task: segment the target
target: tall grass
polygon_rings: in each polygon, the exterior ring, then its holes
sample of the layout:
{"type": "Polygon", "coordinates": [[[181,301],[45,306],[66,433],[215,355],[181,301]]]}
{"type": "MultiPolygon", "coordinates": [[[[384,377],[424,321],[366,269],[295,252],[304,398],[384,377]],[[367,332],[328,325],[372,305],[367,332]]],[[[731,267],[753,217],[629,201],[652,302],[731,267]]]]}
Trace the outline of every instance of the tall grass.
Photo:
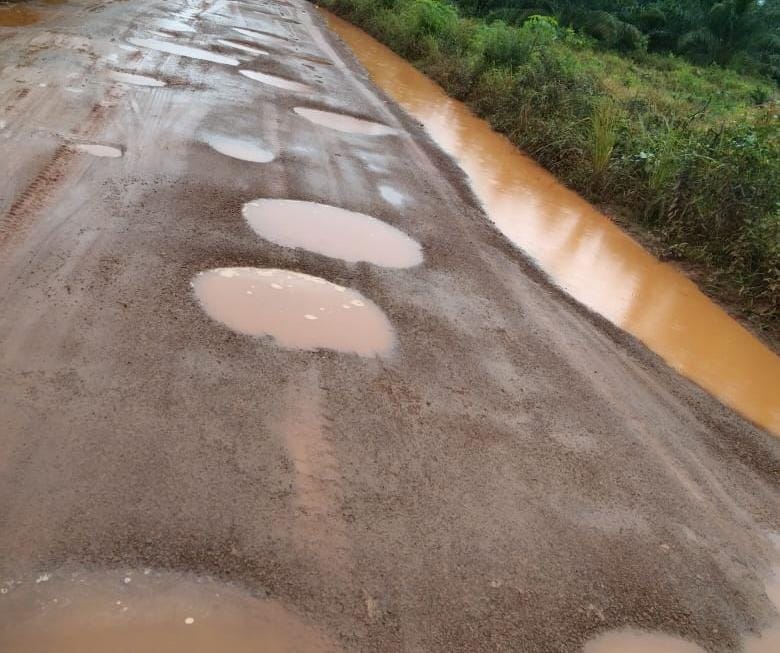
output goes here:
{"type": "Polygon", "coordinates": [[[358,24],[439,82],[451,95],[467,102],[476,112],[562,180],[594,201],[610,204],[652,234],[666,256],[696,263],[706,287],[737,303],[749,317],[770,328],[773,335],[780,333],[780,110],[777,88],[763,79],[746,77],[718,67],[697,67],[675,57],[652,54],[625,56],[593,48],[591,39],[559,26],[553,17],[531,15],[518,26],[463,17],[445,0],[321,0],[325,6],[358,24]]]}

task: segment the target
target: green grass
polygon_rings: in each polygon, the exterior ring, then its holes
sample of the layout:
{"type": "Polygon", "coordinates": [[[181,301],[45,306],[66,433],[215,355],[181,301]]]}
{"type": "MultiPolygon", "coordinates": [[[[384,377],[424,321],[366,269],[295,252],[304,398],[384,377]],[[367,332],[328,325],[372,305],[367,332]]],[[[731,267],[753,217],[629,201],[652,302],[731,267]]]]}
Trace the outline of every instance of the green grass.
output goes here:
{"type": "Polygon", "coordinates": [[[322,0],[323,5],[363,28],[417,66],[552,172],[592,201],[609,206],[649,236],[659,254],[694,266],[705,289],[726,301],[772,337],[780,331],[780,113],[777,89],[772,82],[713,66],[701,68],[675,56],[640,53],[625,56],[593,47],[591,40],[558,25],[554,17],[532,16],[518,27],[459,16],[454,6],[440,0],[322,0]]]}

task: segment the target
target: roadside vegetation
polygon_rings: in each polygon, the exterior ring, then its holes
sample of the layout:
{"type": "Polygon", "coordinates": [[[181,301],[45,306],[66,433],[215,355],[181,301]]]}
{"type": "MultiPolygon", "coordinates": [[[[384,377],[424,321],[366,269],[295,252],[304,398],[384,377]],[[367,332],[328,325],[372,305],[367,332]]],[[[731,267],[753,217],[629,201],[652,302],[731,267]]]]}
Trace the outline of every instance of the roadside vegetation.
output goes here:
{"type": "Polygon", "coordinates": [[[323,5],[368,31],[441,84],[449,94],[468,103],[476,112],[561,179],[638,232],[661,257],[682,261],[706,290],[735,308],[776,342],[780,322],[780,106],[777,82],[780,69],[780,5],[777,0],[730,0],[592,1],[500,0],[320,0],[323,5]],[[680,17],[687,10],[687,22],[680,17]]]}

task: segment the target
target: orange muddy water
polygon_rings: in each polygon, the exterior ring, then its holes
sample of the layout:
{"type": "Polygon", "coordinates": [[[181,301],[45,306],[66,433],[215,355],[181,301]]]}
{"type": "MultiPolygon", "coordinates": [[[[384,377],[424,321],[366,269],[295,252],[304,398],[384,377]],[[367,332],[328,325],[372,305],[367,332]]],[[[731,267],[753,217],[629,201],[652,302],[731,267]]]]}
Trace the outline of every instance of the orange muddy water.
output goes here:
{"type": "Polygon", "coordinates": [[[371,357],[390,354],[395,342],[394,331],[384,313],[371,301],[355,290],[343,287],[320,278],[289,270],[252,268],[220,268],[199,273],[193,281],[194,291],[204,310],[211,318],[242,334],[254,336],[272,336],[280,347],[305,350],[328,349],[371,357]]]}
{"type": "Polygon", "coordinates": [[[438,145],[455,159],[468,176],[472,188],[496,226],[535,261],[553,281],[585,305],[638,338],[674,368],[759,425],[780,436],[780,359],[706,296],[689,279],[669,265],[660,262],[600,212],[519,151],[509,140],[493,131],[487,122],[476,117],[464,104],[448,97],[439,86],[370,36],[340,18],[324,12],[329,26],[349,45],[376,84],[422,124],[438,145]]]}
{"type": "Polygon", "coordinates": [[[276,601],[257,598],[235,586],[219,583],[206,578],[147,570],[100,572],[43,573],[34,578],[4,584],[0,604],[0,648],[5,653],[159,653],[213,653],[220,650],[235,653],[254,653],[258,651],[273,653],[334,653],[338,648],[316,629],[276,601]]]}
{"type": "Polygon", "coordinates": [[[12,6],[0,6],[0,27],[11,27],[22,26],[36,23],[39,19],[38,13],[26,7],[10,5],[12,6]]]}

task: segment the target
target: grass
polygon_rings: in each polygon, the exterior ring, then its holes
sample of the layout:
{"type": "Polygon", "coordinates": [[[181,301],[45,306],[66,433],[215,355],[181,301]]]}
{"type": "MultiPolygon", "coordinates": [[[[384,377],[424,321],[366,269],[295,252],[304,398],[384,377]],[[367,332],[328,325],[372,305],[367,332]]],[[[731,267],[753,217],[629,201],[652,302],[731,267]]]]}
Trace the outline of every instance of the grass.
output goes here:
{"type": "Polygon", "coordinates": [[[546,16],[532,16],[519,27],[460,16],[454,6],[440,0],[321,0],[323,5],[365,29],[434,79],[451,95],[468,103],[473,110],[574,189],[629,221],[635,233],[645,233],[659,255],[694,268],[704,289],[733,307],[773,340],[780,330],[780,107],[775,83],[713,66],[701,68],[675,56],[639,53],[627,56],[594,48],[592,42],[546,16]]]}

